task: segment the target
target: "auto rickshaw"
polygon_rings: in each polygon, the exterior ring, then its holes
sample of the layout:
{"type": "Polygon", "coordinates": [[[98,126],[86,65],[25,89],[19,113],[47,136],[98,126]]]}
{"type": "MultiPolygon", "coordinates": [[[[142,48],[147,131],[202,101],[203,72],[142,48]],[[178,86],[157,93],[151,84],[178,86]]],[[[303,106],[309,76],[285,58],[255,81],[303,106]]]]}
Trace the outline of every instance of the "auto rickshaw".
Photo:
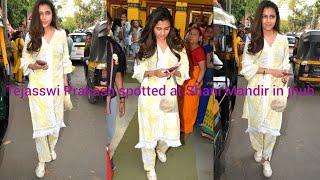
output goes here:
{"type": "Polygon", "coordinates": [[[297,54],[294,60],[293,72],[294,76],[294,82],[296,87],[305,88],[307,84],[308,84],[314,87],[316,86],[320,86],[320,30],[310,30],[303,32],[300,37],[297,54]]]}
{"type": "MultiPolygon", "coordinates": [[[[295,58],[296,58],[298,47],[300,41],[300,37],[302,33],[303,32],[300,32],[295,34],[295,39],[293,49],[292,56],[289,56],[290,63],[293,63],[295,58]]],[[[289,47],[290,49],[290,46],[289,47]]]]}
{"type": "Polygon", "coordinates": [[[218,70],[214,70],[214,77],[213,79],[214,89],[219,89],[215,95],[219,103],[219,111],[218,111],[221,115],[219,119],[215,118],[215,125],[214,132],[215,130],[214,143],[214,175],[217,179],[220,173],[220,166],[219,159],[223,151],[225,144],[226,143],[231,125],[231,115],[235,105],[236,98],[236,94],[230,94],[230,91],[237,87],[238,71],[237,65],[238,57],[238,52],[236,38],[236,31],[235,20],[234,16],[228,13],[219,7],[214,7],[214,18],[213,23],[215,27],[220,27],[224,28],[224,39],[223,37],[224,48],[217,49],[214,53],[216,54],[223,64],[214,64],[214,66],[222,66],[222,68],[218,70]],[[218,84],[218,87],[215,87],[215,84],[218,84]]]}
{"type": "MultiPolygon", "coordinates": [[[[93,90],[97,90],[99,91],[103,89],[107,88],[107,63],[105,59],[103,57],[105,53],[105,48],[104,50],[105,44],[105,39],[107,36],[106,27],[107,29],[107,21],[103,21],[98,24],[95,27],[92,34],[92,38],[89,58],[85,62],[88,67],[86,69],[88,70],[85,73],[86,80],[88,89],[93,90]]],[[[88,101],[93,104],[97,101],[100,96],[95,96],[91,94],[93,93],[89,93],[87,97],[88,97],[88,101]]]]}
{"type": "MultiPolygon", "coordinates": [[[[107,56],[109,60],[113,54],[111,49],[116,50],[113,52],[120,51],[120,47],[111,37],[107,36],[107,21],[102,21],[96,25],[93,31],[89,57],[86,61],[87,68],[85,74],[87,85],[88,91],[94,91],[99,93],[88,93],[88,101],[93,104],[101,97],[105,96],[106,92],[102,92],[105,91],[111,92],[109,88],[108,90],[110,79],[110,74],[109,74],[111,67],[111,63],[107,61],[107,56]],[[108,48],[108,52],[106,47],[110,45],[111,42],[114,48],[108,48]]],[[[119,60],[125,59],[124,54],[120,52],[119,60]]],[[[119,65],[118,61],[114,63],[114,68],[117,68],[119,65]]],[[[113,79],[115,78],[113,75],[113,79]]]]}
{"type": "Polygon", "coordinates": [[[2,140],[5,135],[8,126],[9,110],[9,92],[7,88],[10,78],[9,65],[7,57],[6,46],[6,41],[4,33],[5,29],[3,23],[2,15],[0,15],[0,47],[1,45],[0,52],[0,102],[0,145],[2,144],[2,140]]]}

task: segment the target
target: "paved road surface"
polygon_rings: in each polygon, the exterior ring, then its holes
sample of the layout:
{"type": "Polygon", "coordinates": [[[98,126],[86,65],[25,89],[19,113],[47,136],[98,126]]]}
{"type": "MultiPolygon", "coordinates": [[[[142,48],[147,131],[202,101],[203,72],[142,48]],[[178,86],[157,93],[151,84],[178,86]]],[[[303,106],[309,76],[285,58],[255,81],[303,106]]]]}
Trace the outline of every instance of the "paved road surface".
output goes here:
{"type": "MultiPolygon", "coordinates": [[[[314,180],[319,179],[320,169],[320,146],[319,131],[320,123],[319,119],[320,115],[320,90],[318,89],[315,95],[306,97],[298,96],[292,97],[288,102],[287,108],[283,114],[283,121],[280,138],[278,138],[271,163],[273,170],[273,176],[269,179],[280,180],[314,180]]],[[[221,176],[221,180],[259,180],[268,179],[263,176],[262,170],[262,166],[254,161],[253,154],[254,152],[250,146],[249,136],[245,132],[247,125],[247,120],[241,118],[242,114],[242,109],[244,97],[238,96],[233,117],[230,136],[225,150],[222,157],[222,163],[225,168],[224,174],[221,176]]],[[[238,82],[238,87],[246,87],[246,83],[243,77],[238,82]]]]}
{"type": "MultiPolygon", "coordinates": [[[[61,131],[59,140],[56,148],[57,156],[57,160],[47,163],[47,171],[44,179],[53,180],[63,180],[67,179],[88,180],[99,180],[105,178],[105,114],[105,103],[102,101],[94,105],[89,104],[86,97],[81,97],[72,97],[74,108],[72,111],[66,112],[65,117],[66,128],[61,131]]],[[[5,180],[28,180],[37,179],[34,172],[36,166],[38,161],[35,147],[35,143],[32,137],[32,128],[29,107],[27,98],[21,99],[12,95],[10,98],[10,112],[9,127],[4,142],[8,143],[1,148],[0,155],[0,179],[5,180]]],[[[85,87],[82,64],[76,63],[77,67],[72,80],[72,87],[85,87]]]]}

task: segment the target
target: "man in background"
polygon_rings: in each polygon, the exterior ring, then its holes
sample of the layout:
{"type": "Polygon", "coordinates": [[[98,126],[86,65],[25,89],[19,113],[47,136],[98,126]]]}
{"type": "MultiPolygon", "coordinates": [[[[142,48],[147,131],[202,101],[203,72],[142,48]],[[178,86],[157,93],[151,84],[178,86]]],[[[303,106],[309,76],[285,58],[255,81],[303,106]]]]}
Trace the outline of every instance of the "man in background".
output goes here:
{"type": "MultiPolygon", "coordinates": [[[[73,41],[71,37],[69,35],[70,33],[68,29],[65,29],[66,34],[67,38],[67,43],[68,45],[69,57],[71,61],[71,54],[73,45],[73,41]]],[[[70,86],[71,80],[71,74],[67,74],[68,85],[69,84],[70,86]]]]}

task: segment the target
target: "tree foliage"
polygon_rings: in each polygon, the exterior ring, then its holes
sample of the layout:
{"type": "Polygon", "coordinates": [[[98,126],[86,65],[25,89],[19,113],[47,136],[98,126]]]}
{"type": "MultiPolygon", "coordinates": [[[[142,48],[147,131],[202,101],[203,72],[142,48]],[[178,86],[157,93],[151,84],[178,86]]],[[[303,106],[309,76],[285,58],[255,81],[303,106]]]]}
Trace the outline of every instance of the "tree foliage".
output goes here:
{"type": "Polygon", "coordinates": [[[257,7],[259,4],[259,0],[232,0],[231,8],[231,12],[235,17],[237,21],[237,22],[241,22],[241,18],[245,15],[244,13],[246,12],[251,14],[252,16],[253,17],[257,8],[257,7]]]}
{"type": "Polygon", "coordinates": [[[281,20],[280,25],[280,31],[283,32],[288,32],[289,31],[289,27],[288,20],[281,20]]]}
{"type": "Polygon", "coordinates": [[[20,0],[18,1],[11,0],[7,1],[7,9],[8,19],[12,27],[17,27],[21,24],[23,24],[23,20],[24,15],[23,14],[23,10],[30,11],[31,11],[36,1],[37,0],[20,0]]]}
{"type": "Polygon", "coordinates": [[[90,0],[89,3],[83,3],[82,0],[74,0],[74,3],[77,8],[78,6],[78,10],[79,11],[75,12],[75,19],[77,19],[80,21],[77,21],[77,27],[85,29],[93,25],[95,20],[99,20],[103,10],[103,8],[100,0],[90,0]]]}
{"type": "Polygon", "coordinates": [[[292,11],[292,14],[288,16],[289,31],[293,31],[297,32],[302,31],[306,28],[306,26],[310,25],[312,20],[313,12],[312,6],[307,5],[305,2],[306,1],[298,0],[290,0],[288,4],[288,8],[292,11]]]}
{"type": "Polygon", "coordinates": [[[71,32],[73,32],[75,29],[76,31],[77,25],[76,21],[74,17],[65,17],[62,22],[62,27],[65,29],[67,29],[71,32]]]}

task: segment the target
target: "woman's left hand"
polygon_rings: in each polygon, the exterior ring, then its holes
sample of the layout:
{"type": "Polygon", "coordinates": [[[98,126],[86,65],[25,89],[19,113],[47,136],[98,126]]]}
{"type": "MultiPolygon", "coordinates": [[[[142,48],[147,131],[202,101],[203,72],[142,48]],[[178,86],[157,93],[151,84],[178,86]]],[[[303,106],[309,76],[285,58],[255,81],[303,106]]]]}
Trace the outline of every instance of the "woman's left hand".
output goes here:
{"type": "MultiPolygon", "coordinates": [[[[291,76],[287,75],[286,76],[282,78],[282,82],[287,83],[289,81],[289,77],[291,76]]],[[[284,70],[283,72],[288,73],[288,70],[284,70]]]]}
{"type": "Polygon", "coordinates": [[[119,114],[120,118],[125,114],[125,101],[121,101],[120,99],[119,109],[119,113],[121,114],[119,114]]]}
{"type": "Polygon", "coordinates": [[[169,72],[169,75],[174,76],[180,77],[181,75],[180,71],[178,71],[177,69],[171,72],[169,72]]]}

